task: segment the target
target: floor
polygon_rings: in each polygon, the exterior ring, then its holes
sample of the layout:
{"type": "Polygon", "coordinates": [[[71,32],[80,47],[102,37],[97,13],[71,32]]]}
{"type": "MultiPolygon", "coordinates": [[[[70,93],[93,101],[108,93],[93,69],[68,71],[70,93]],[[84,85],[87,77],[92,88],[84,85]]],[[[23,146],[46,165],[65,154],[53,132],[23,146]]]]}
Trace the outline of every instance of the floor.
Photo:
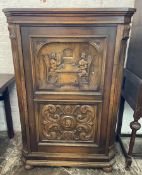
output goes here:
{"type": "MultiPolygon", "coordinates": [[[[5,132],[0,132],[0,174],[3,175],[99,175],[107,175],[101,170],[82,168],[66,168],[62,167],[58,168],[54,167],[50,168],[49,167],[45,168],[46,167],[35,168],[31,170],[25,170],[22,163],[21,158],[21,150],[22,146],[21,141],[21,134],[17,132],[14,138],[14,139],[9,140],[7,137],[5,132]]],[[[116,153],[117,151],[116,158],[116,162],[114,166],[113,171],[109,174],[116,175],[142,175],[142,160],[138,159],[133,159],[133,162],[132,167],[130,171],[126,171],[124,167],[125,163],[125,160],[121,152],[121,150],[118,143],[116,145],[116,153]]],[[[128,139],[124,139],[125,143],[127,144],[128,139]]],[[[136,145],[142,145],[141,143],[140,143],[136,145]]],[[[140,149],[142,150],[142,146],[140,149]]]]}

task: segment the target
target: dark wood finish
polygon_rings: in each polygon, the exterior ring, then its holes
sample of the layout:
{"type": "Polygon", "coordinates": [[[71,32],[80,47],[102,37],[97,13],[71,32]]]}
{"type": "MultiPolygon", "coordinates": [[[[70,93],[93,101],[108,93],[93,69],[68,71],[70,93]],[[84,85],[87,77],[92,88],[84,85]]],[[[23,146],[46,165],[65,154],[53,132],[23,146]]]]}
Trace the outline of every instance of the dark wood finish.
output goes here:
{"type": "Polygon", "coordinates": [[[139,87],[137,96],[136,103],[134,111],[134,116],[133,114],[134,121],[130,123],[130,126],[132,130],[130,142],[129,147],[128,153],[128,157],[126,159],[126,167],[130,168],[129,167],[131,166],[132,160],[132,154],[133,148],[135,143],[136,133],[141,127],[141,123],[140,125],[139,120],[142,116],[142,105],[141,107],[142,101],[142,80],[139,82],[141,82],[139,86],[137,87],[139,87]]]}
{"type": "Polygon", "coordinates": [[[118,115],[117,129],[116,134],[116,140],[119,141],[119,137],[121,133],[122,124],[123,120],[123,114],[124,110],[125,98],[122,96],[121,95],[120,104],[118,115]]]}
{"type": "MultiPolygon", "coordinates": [[[[117,130],[118,136],[121,132],[121,129],[123,113],[124,109],[124,102],[127,101],[130,106],[133,110],[135,110],[137,103],[137,99],[139,95],[137,95],[141,92],[139,92],[141,84],[142,84],[142,79],[141,79],[137,76],[131,72],[126,68],[124,71],[124,76],[122,90],[122,94],[121,99],[119,112],[118,117],[119,115],[118,119],[119,117],[118,124],[118,132],[117,130]]],[[[126,136],[130,136],[126,134],[121,134],[125,137],[126,136]]]]}
{"type": "MultiPolygon", "coordinates": [[[[120,107],[118,116],[117,135],[117,140],[119,141],[125,157],[126,157],[126,166],[127,170],[131,165],[132,161],[132,154],[133,148],[135,141],[136,134],[137,130],[139,130],[141,126],[140,127],[140,123],[138,123],[138,121],[142,115],[142,109],[141,105],[142,99],[142,79],[141,79],[137,76],[131,72],[127,69],[125,69],[124,78],[122,89],[122,94],[120,103],[120,107]],[[134,111],[134,121],[130,123],[130,126],[132,130],[132,134],[121,134],[122,121],[123,117],[124,107],[124,103],[125,101],[129,104],[134,111]],[[130,142],[128,154],[127,152],[122,141],[121,137],[131,137],[130,142]]],[[[137,136],[141,137],[140,135],[137,136]]],[[[141,155],[140,153],[139,156],[141,155]]]]}
{"type": "Polygon", "coordinates": [[[131,37],[128,51],[128,55],[126,67],[126,73],[124,79],[121,102],[118,118],[117,133],[117,140],[119,140],[121,146],[124,154],[126,158],[126,167],[128,170],[131,165],[132,161],[132,155],[138,157],[142,157],[142,153],[132,153],[133,148],[135,141],[135,137],[142,137],[141,135],[136,134],[136,130],[140,128],[140,124],[139,124],[137,119],[141,117],[141,113],[137,114],[135,114],[138,109],[140,112],[141,108],[142,108],[140,102],[138,105],[139,100],[140,100],[142,104],[141,94],[142,76],[142,68],[141,70],[142,65],[142,61],[141,57],[142,53],[141,52],[142,40],[141,35],[142,37],[142,12],[141,10],[142,2],[141,0],[137,0],[136,2],[135,0],[135,7],[137,8],[137,12],[134,16],[132,26],[131,37]],[[131,123],[130,126],[132,129],[132,134],[127,135],[121,134],[122,118],[123,117],[124,103],[125,99],[134,111],[134,122],[136,119],[136,122],[131,123]],[[121,138],[122,136],[127,137],[131,137],[131,139],[128,154],[121,138]],[[137,129],[134,127],[137,126],[137,129]]]}
{"type": "Polygon", "coordinates": [[[23,142],[23,154],[25,158],[26,167],[35,166],[67,166],[90,167],[102,167],[108,171],[110,171],[114,162],[115,151],[114,150],[116,116],[118,108],[126,46],[127,40],[129,36],[129,24],[132,16],[135,10],[133,9],[3,9],[4,12],[7,17],[12,47],[14,64],[16,76],[17,89],[21,119],[23,142]]]}
{"type": "Polygon", "coordinates": [[[6,121],[8,130],[8,134],[9,138],[13,138],[14,136],[13,124],[11,112],[11,108],[10,104],[9,93],[8,87],[15,81],[14,75],[10,74],[0,74],[0,93],[2,93],[2,95],[0,97],[0,101],[4,101],[4,105],[6,117],[6,121]]]}
{"type": "Polygon", "coordinates": [[[105,167],[104,166],[103,171],[107,173],[111,173],[113,169],[112,166],[108,166],[110,167],[105,167]]]}

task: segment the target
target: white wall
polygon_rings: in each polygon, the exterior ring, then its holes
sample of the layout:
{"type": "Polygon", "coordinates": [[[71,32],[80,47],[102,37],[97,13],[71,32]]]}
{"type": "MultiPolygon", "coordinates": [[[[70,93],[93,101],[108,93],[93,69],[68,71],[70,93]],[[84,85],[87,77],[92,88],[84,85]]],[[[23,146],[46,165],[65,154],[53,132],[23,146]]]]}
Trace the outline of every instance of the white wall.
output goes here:
{"type": "MultiPolygon", "coordinates": [[[[20,7],[18,8],[29,7],[35,8],[40,7],[56,8],[67,7],[88,7],[92,8],[99,7],[133,7],[134,5],[134,0],[0,0],[0,73],[14,73],[12,58],[10,41],[9,39],[7,27],[6,18],[3,13],[2,10],[3,8],[14,7],[12,8],[20,7]]],[[[15,132],[20,130],[20,126],[19,115],[17,99],[16,88],[15,86],[11,86],[10,89],[10,94],[12,110],[12,114],[15,132]]],[[[0,106],[0,130],[6,130],[5,120],[5,116],[3,107],[3,103],[1,101],[0,106]]]]}

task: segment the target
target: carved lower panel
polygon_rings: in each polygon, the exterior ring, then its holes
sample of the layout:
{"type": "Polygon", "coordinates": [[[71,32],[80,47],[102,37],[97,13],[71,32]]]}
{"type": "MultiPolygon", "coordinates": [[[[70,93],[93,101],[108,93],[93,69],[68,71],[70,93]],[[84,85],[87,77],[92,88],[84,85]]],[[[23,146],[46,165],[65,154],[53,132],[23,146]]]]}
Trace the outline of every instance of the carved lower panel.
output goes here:
{"type": "Polygon", "coordinates": [[[94,142],[95,133],[96,117],[96,108],[95,106],[87,105],[57,105],[50,104],[46,105],[41,105],[40,110],[40,121],[41,129],[40,133],[41,133],[42,140],[55,140],[80,141],[90,141],[94,142]]]}

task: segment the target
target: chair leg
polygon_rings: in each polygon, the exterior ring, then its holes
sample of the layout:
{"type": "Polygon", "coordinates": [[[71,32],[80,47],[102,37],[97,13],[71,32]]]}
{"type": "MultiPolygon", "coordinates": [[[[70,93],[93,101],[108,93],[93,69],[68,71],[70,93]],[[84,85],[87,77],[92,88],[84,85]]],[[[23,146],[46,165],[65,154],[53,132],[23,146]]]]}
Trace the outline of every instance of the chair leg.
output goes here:
{"type": "Polygon", "coordinates": [[[132,163],[132,155],[135,142],[136,134],[136,133],[141,127],[140,122],[139,124],[138,120],[134,120],[134,121],[130,123],[130,126],[132,130],[130,141],[129,147],[128,154],[126,158],[126,169],[129,169],[132,163]]]}
{"type": "Polygon", "coordinates": [[[6,88],[3,94],[4,99],[4,103],[6,118],[7,126],[8,130],[8,134],[9,138],[13,138],[14,136],[13,123],[11,113],[11,108],[10,104],[9,93],[8,88],[6,88]]]}
{"type": "Polygon", "coordinates": [[[123,96],[121,96],[120,105],[118,116],[117,128],[116,133],[116,141],[119,141],[119,137],[121,134],[122,123],[124,110],[125,98],[124,100],[123,96]]]}

